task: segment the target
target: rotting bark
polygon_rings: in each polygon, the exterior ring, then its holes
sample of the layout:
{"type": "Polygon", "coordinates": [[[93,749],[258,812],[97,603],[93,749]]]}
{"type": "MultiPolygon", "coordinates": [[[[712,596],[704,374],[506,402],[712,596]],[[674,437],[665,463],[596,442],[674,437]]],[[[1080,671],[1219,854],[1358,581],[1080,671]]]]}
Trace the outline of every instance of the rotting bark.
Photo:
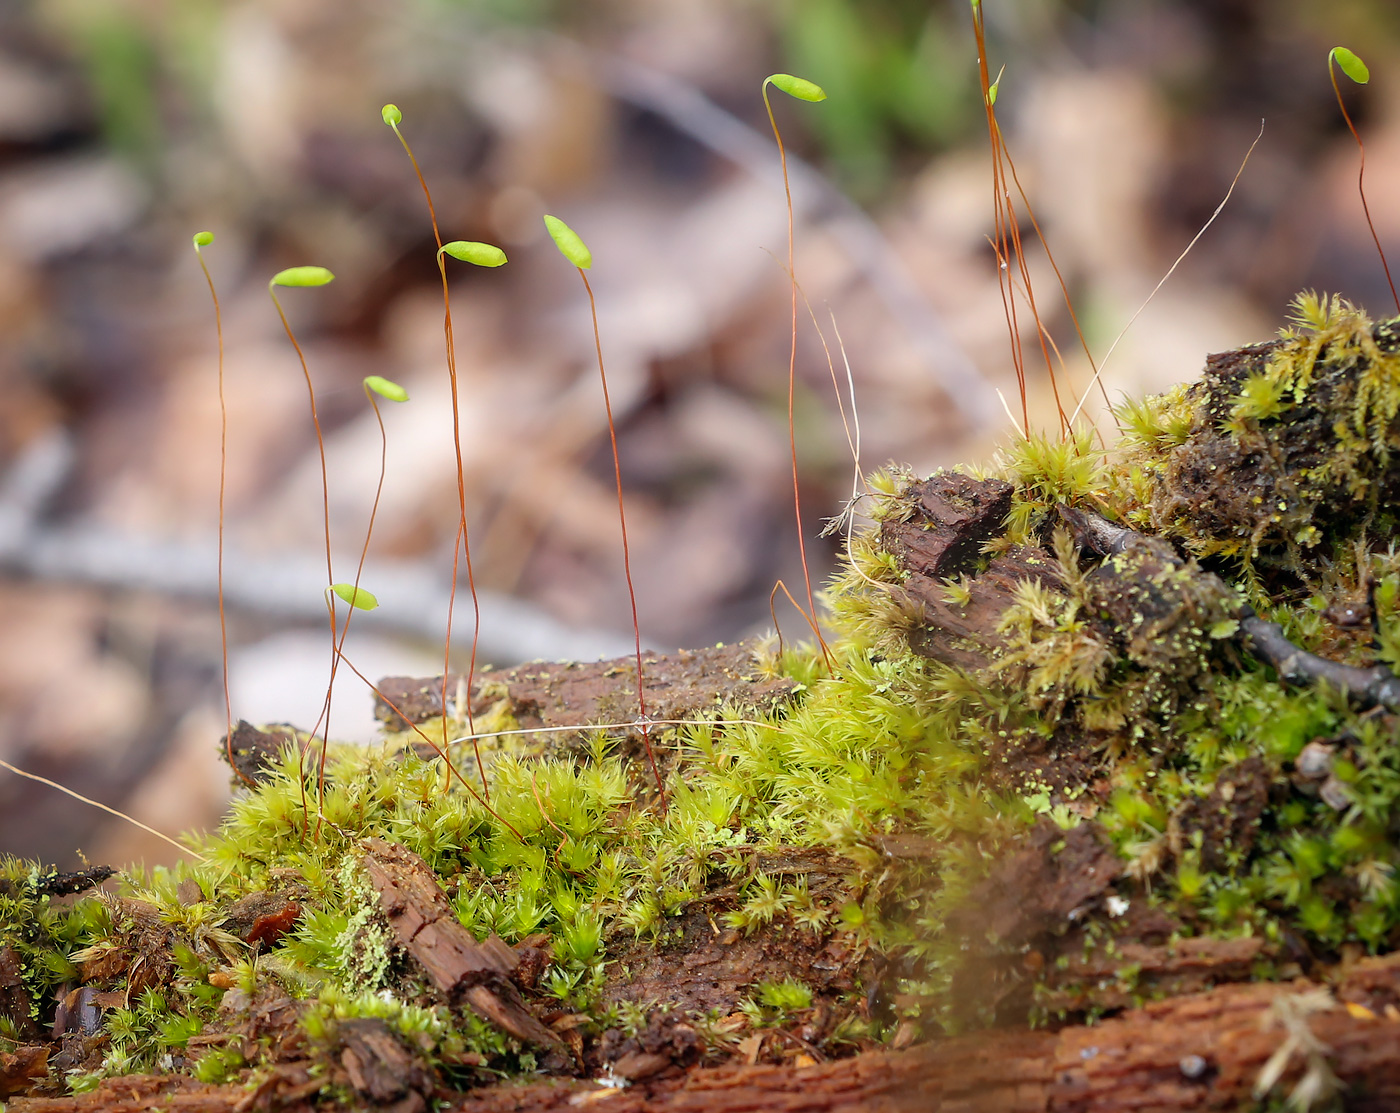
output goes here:
{"type": "Polygon", "coordinates": [[[519,962],[516,952],[494,934],[479,944],[458,921],[435,875],[419,856],[400,846],[369,838],[364,859],[365,870],[380,899],[382,910],[398,941],[426,973],[432,985],[451,1003],[463,1003],[519,1040],[550,1050],[564,1051],[564,1044],[528,1010],[511,978],[519,962]]]}
{"type": "MultiPolygon", "coordinates": [[[[1233,1109],[1248,1101],[1272,1056],[1281,1098],[1297,1083],[1348,1087],[1348,1109],[1389,1109],[1400,1096],[1400,955],[1357,963],[1355,942],[1312,952],[1291,930],[1228,934],[1171,893],[1187,870],[1208,870],[1231,879],[1259,840],[1276,836],[1274,806],[1291,787],[1323,797],[1335,817],[1349,806],[1345,788],[1328,797],[1330,763],[1355,771],[1360,740],[1343,732],[1307,743],[1306,754],[1226,755],[1188,795],[1165,798],[1150,838],[1128,844],[1113,820],[1112,762],[1125,753],[1156,777],[1195,735],[1181,727],[1173,756],[1152,733],[1183,709],[1181,696],[1252,651],[1288,682],[1326,682],[1362,705],[1396,706],[1400,682],[1384,669],[1358,669],[1303,652],[1167,540],[1126,529],[1084,509],[1033,503],[1039,528],[1014,547],[998,537],[1016,493],[1008,483],[947,474],[908,486],[882,521],[879,542],[905,575],[887,588],[907,619],[914,651],[1007,688],[1034,670],[1028,650],[1078,630],[1111,661],[1119,694],[1133,676],[1168,677],[1110,727],[1093,727],[1083,708],[1117,694],[1089,685],[1038,703],[986,743],[978,788],[1012,793],[1050,813],[1002,844],[964,901],[936,929],[965,942],[948,1007],[925,1030],[995,1021],[1010,1027],[912,1047],[915,993],[896,999],[905,955],[867,952],[868,940],[778,919],[750,934],[719,926],[740,895],[746,854],[768,878],[788,872],[770,848],[725,847],[728,874],[708,868],[655,938],[610,930],[597,998],[604,1006],[641,1008],[624,1023],[576,1012],[539,988],[548,956],[538,935],[512,948],[493,935],[480,942],[460,924],[437,876],[405,847],[366,838],[363,864],[385,919],[415,967],[405,983],[423,998],[467,1008],[536,1051],[550,1082],[485,1086],[464,1095],[437,1089],[462,1077],[437,1073],[382,1022],[355,1020],[341,1026],[328,1046],[309,1048],[291,997],[264,1004],[280,1019],[249,1023],[244,1038],[277,1033],[254,1093],[182,1083],[119,1079],[67,1104],[16,1104],[16,1109],[118,1109],[122,1089],[134,1093],[132,1108],[301,1108],[332,1080],[367,1106],[416,1113],[431,1099],[465,1111],[567,1109],[598,1102],[610,1109],[1012,1110],[1233,1109]],[[801,982],[813,997],[801,1020],[761,1014],[754,987],[786,978],[801,982]],[[834,1033],[833,1015],[893,1016],[891,1050],[834,1033]],[[1028,1014],[1065,1025],[1057,1031],[1025,1029],[1028,1014]],[[1306,973],[1317,981],[1249,983],[1306,973]],[[1097,761],[1108,739],[1121,748],[1112,760],[1097,761]],[[1086,1015],[1117,1015],[1094,1026],[1077,1023],[1086,1015]],[[1069,524],[1075,545],[1053,529],[1069,524]],[[699,1066],[705,1053],[729,1062],[699,1066]]],[[[471,694],[461,677],[381,681],[380,715],[394,728],[466,712],[527,730],[611,721],[634,725],[634,659],[534,666],[483,675],[471,694]]],[[[647,665],[648,701],[656,718],[708,717],[720,705],[764,711],[791,698],[793,682],[767,677],[747,645],[653,657],[647,665]]],[[[889,862],[935,853],[927,835],[894,830],[841,844],[849,858],[823,848],[791,847],[791,868],[830,913],[846,907],[842,887],[868,884],[873,850],[889,862]]],[[[248,940],[275,942],[300,914],[294,893],[278,891],[236,903],[223,923],[248,940]]],[[[0,1067],[21,1091],[45,1064],[38,1042],[18,1048],[0,1067]]],[[[234,735],[235,759],[263,760],[279,743],[273,734],[234,735]]],[[[1340,872],[1326,881],[1342,908],[1360,883],[1340,872]]],[[[498,878],[460,861],[448,887],[498,878]]],[[[80,1011],[88,987],[67,993],[80,1011]]],[[[1371,886],[1385,863],[1367,863],[1371,886]]],[[[481,1066],[466,1055],[446,1067],[481,1066]]],[[[124,909],[144,923],[138,901],[124,909]]]]}
{"type": "MultiPolygon", "coordinates": [[[[1328,988],[1302,979],[1289,983],[1231,985],[1148,1004],[1094,1025],[1077,1025],[1054,1031],[995,1031],[937,1041],[904,1051],[876,1050],[843,1060],[665,1071],[618,1089],[585,1080],[500,1085],[459,1097],[444,1107],[458,1113],[569,1113],[583,1106],[628,1113],[660,1108],[697,1113],[726,1113],[803,1110],[807,1113],[939,1113],[1116,1113],[1127,1108],[1155,1113],[1246,1108],[1265,1062],[1290,1039],[1288,1002],[1328,988]]],[[[1361,960],[1343,972],[1303,1021],[1314,1038],[1330,1049],[1324,1063],[1342,1084],[1350,1113],[1390,1113],[1400,1100],[1400,956],[1361,960]]],[[[66,1098],[16,1098],[8,1107],[15,1113],[152,1113],[159,1109],[191,1113],[229,1113],[256,1107],[310,1111],[305,1070],[289,1066],[272,1074],[255,1107],[243,1086],[203,1086],[187,1078],[140,1076],[106,1080],[92,1093],[66,1098]]],[[[1284,1097],[1317,1062],[1300,1047],[1291,1053],[1274,1093],[1284,1097]]],[[[372,1108],[403,1108],[386,1099],[372,1108]]]]}
{"type": "MultiPolygon", "coordinates": [[[[637,716],[634,656],[592,662],[531,663],[496,672],[478,672],[471,697],[473,715],[482,715],[504,698],[520,728],[567,727],[606,722],[631,723],[637,716]]],[[[654,719],[685,719],[709,716],[725,705],[751,711],[768,711],[788,701],[795,685],[788,677],[765,675],[756,663],[752,640],[731,645],[643,656],[644,688],[649,716],[654,719]]],[[[442,678],[388,677],[379,682],[375,713],[394,731],[442,715],[442,678]]],[[[465,677],[453,674],[447,679],[448,710],[464,716],[465,677]]]]}

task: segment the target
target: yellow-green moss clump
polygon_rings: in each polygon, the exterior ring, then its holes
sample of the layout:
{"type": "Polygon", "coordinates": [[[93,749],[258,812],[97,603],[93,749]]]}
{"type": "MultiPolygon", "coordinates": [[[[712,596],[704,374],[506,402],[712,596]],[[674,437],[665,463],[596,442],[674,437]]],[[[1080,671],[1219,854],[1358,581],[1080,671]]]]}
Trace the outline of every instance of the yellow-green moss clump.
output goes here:
{"type": "MultiPolygon", "coordinates": [[[[942,722],[982,755],[980,783],[1016,791],[1067,831],[1088,822],[1113,842],[1122,874],[1055,931],[971,947],[980,961],[1026,962],[1052,1012],[1140,998],[1167,990],[1136,968],[1104,981],[1114,962],[1085,963],[1084,954],[1193,936],[1256,939],[1255,960],[1229,977],[1292,972],[1334,958],[1349,946],[1384,952],[1400,945],[1396,828],[1400,821],[1400,721],[1391,710],[1356,706],[1333,690],[1287,686],[1251,653],[1240,623],[1251,607],[1305,649],[1354,666],[1400,665],[1400,556],[1392,542],[1400,484],[1400,321],[1373,322],[1344,302],[1306,295],[1297,302],[1297,324],[1276,341],[1211,358],[1202,381],[1123,408],[1121,443],[1102,451],[1085,430],[1066,440],[1030,438],[1005,451],[999,473],[1015,485],[1005,530],[985,543],[981,560],[929,586],[872,533],[852,546],[851,569],[831,593],[836,610],[860,637],[895,655],[891,626],[947,659],[923,663],[922,682],[943,693],[942,722]],[[981,668],[949,663],[958,651],[925,636],[928,626],[990,605],[997,611],[981,668]],[[1128,525],[1144,534],[1107,559],[1072,539],[1075,507],[1128,525]],[[1093,982],[1074,986],[1075,970],[1093,967],[1093,982]]],[[[874,516],[919,527],[920,486],[901,475],[886,482],[874,516]]]]}
{"type": "Polygon", "coordinates": [[[1200,382],[1123,408],[1124,448],[1116,463],[1126,483],[1111,503],[1126,523],[1177,539],[1198,556],[1223,555],[1307,574],[1308,566],[1331,557],[1330,546],[1362,535],[1385,538],[1393,531],[1400,478],[1395,453],[1400,446],[1400,319],[1375,323],[1346,301],[1308,293],[1294,301],[1294,326],[1283,330],[1280,340],[1212,357],[1200,382]]]}

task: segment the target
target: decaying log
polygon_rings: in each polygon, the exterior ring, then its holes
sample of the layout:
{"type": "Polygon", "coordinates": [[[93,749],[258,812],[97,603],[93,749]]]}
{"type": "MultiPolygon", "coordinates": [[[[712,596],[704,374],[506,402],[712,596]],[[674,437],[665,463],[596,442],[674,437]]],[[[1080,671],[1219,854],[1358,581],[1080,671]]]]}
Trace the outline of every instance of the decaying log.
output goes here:
{"type": "MultiPolygon", "coordinates": [[[[997,627],[1019,581],[1036,578],[1052,589],[1061,585],[1052,560],[1045,550],[1020,546],[992,559],[984,572],[969,574],[981,545],[998,531],[1010,500],[1010,486],[1001,480],[943,474],[910,486],[904,492],[911,511],[904,520],[886,519],[881,528],[881,547],[898,558],[908,576],[892,593],[922,619],[909,633],[910,648],[923,656],[972,671],[986,666],[1003,641],[997,627]],[[948,581],[961,576],[966,598],[955,603],[949,599],[948,581]]],[[[1400,678],[1383,666],[1364,668],[1328,660],[1291,643],[1279,625],[1259,617],[1247,604],[1239,607],[1239,645],[1276,670],[1285,683],[1326,684],[1349,697],[1356,706],[1400,710],[1400,678]]],[[[1107,558],[1147,551],[1162,568],[1186,569],[1188,562],[1175,555],[1169,543],[1117,524],[1085,509],[1060,506],[1057,512],[1070,527],[1080,548],[1107,558]]],[[[1195,570],[1203,589],[1225,597],[1230,589],[1213,573],[1195,570]]],[[[1112,568],[1105,562],[1106,576],[1112,578],[1112,568]]]]}
{"type": "MultiPolygon", "coordinates": [[[[634,655],[591,662],[535,662],[500,671],[482,670],[476,674],[470,696],[472,713],[478,719],[503,706],[520,730],[583,727],[597,723],[633,723],[637,718],[636,661],[634,655]]],[[[649,719],[664,721],[712,717],[725,706],[749,713],[770,711],[790,701],[798,685],[792,679],[764,672],[757,663],[754,640],[729,645],[643,656],[644,690],[649,719]]],[[[443,714],[443,677],[386,677],[377,683],[375,713],[391,730],[400,731],[443,714]]],[[[221,740],[219,751],[243,783],[259,782],[285,746],[299,740],[295,728],[281,724],[262,730],[240,721],[230,739],[221,740]]],[[[464,718],[467,698],[465,675],[449,674],[445,688],[449,713],[464,718]]],[[[425,742],[418,746],[421,757],[432,757],[436,751],[425,742]]]]}
{"type": "MultiPolygon", "coordinates": [[[[506,670],[477,672],[471,695],[472,714],[481,716],[503,699],[520,728],[569,727],[605,722],[631,723],[637,717],[636,658],[629,656],[595,662],[530,663],[506,670]]],[[[752,640],[704,649],[643,655],[644,689],[648,714],[652,719],[686,719],[712,715],[724,705],[751,711],[767,711],[789,700],[796,684],[791,679],[765,674],[757,665],[752,640]]],[[[396,731],[442,714],[443,678],[388,677],[377,684],[376,715],[396,731]]],[[[465,677],[454,674],[447,677],[446,692],[450,711],[461,717],[465,711],[465,677]]]]}
{"type": "Polygon", "coordinates": [[[410,1054],[380,1018],[360,1018],[341,1021],[336,1032],[344,1045],[340,1058],[351,1084],[359,1094],[373,1102],[376,1108],[391,1109],[396,1113],[420,1113],[428,1107],[427,1097],[433,1093],[433,1084],[430,1076],[416,1056],[410,1054]]]}
{"type": "MultiPolygon", "coordinates": [[[[1263,1067],[1282,1047],[1285,1066],[1272,1093],[1285,1097],[1311,1071],[1328,1071],[1340,1084],[1349,1113],[1393,1113],[1400,1100],[1400,956],[1361,960],[1341,975],[1331,990],[1308,981],[1232,985],[1145,1005],[1094,1025],[1075,1025],[1056,1032],[1016,1030],[974,1034],[901,1051],[870,1051],[852,1058],[821,1063],[720,1067],[668,1072],[618,1088],[587,1080],[506,1085],[474,1091],[445,1106],[459,1113],[572,1113],[581,1108],[627,1113],[661,1109],[691,1113],[793,1113],[1118,1113],[1126,1109],[1147,1113],[1249,1108],[1263,1067]]],[[[189,1079],[141,1076],[107,1080],[93,1093],[58,1099],[15,1098],[8,1107],[15,1113],[152,1113],[159,1108],[187,1113],[229,1113],[248,1108],[246,1088],[201,1086],[189,1079]]],[[[284,1102],[275,1086],[265,1095],[267,1108],[310,1109],[288,1071],[284,1102]]]]}
{"type": "Polygon", "coordinates": [[[450,1003],[463,1003],[516,1038],[546,1049],[563,1050],[564,1044],[528,1010],[510,977],[519,962],[514,951],[494,934],[479,944],[457,919],[435,875],[420,857],[402,846],[376,839],[367,839],[364,866],[388,922],[403,947],[423,969],[432,984],[450,1003]]]}

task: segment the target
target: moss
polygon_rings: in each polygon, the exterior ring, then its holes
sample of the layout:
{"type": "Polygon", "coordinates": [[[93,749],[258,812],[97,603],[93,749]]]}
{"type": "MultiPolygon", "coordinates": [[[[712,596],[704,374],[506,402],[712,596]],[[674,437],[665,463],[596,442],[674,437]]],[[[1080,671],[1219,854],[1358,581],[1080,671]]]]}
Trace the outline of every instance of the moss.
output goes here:
{"type": "Polygon", "coordinates": [[[1387,536],[1394,524],[1398,474],[1393,451],[1400,445],[1400,319],[1375,323],[1347,301],[1306,293],[1295,300],[1293,323],[1273,342],[1212,358],[1200,383],[1123,409],[1119,416],[1130,432],[1113,465],[1125,482],[1109,501],[1123,521],[1178,540],[1197,556],[1226,556],[1247,567],[1257,562],[1301,575],[1338,545],[1364,535],[1387,536]]]}
{"type": "MultiPolygon", "coordinates": [[[[106,1057],[73,1076],[74,1085],[135,1068],[186,1069],[206,1079],[240,1076],[275,1053],[266,1042],[192,1052],[225,990],[249,1006],[272,991],[305,999],[300,1030],[329,1050],[341,1021],[380,1018],[448,1078],[535,1070],[535,1057],[495,1027],[432,999],[387,931],[360,869],[360,841],[370,835],[401,843],[426,859],[470,932],[536,947],[546,958],[532,993],[583,1016],[581,1038],[646,1030],[660,1002],[620,992],[630,969],[714,935],[796,953],[827,946],[870,959],[843,989],[798,976],[759,976],[733,1008],[764,1027],[834,1006],[827,1047],[849,1047],[913,1018],[927,1031],[1031,1014],[1035,1006],[1083,1015],[1173,991],[1146,959],[1124,960],[1121,947],[1150,935],[1262,941],[1236,976],[1291,976],[1299,959],[1399,944],[1400,723],[1391,713],[1361,712],[1326,690],[1291,690],[1238,647],[1244,599],[1307,648],[1356,664],[1400,664],[1400,556],[1385,537],[1394,514],[1400,325],[1373,325],[1344,302],[1300,300],[1300,324],[1278,341],[1214,359],[1201,383],[1124,407],[1121,443],[1102,450],[1086,434],[1013,443],[996,466],[1014,488],[1005,527],[936,589],[940,606],[970,609],[997,554],[1032,554],[1005,607],[985,667],[955,667],[915,655],[910,638],[929,617],[904,589],[911,575],[881,542],[880,524],[911,522],[918,511],[911,475],[892,468],[872,479],[874,532],[856,535],[826,598],[840,634],[830,666],[811,646],[764,649],[758,667],[799,681],[796,703],[756,719],[721,710],[712,724],[658,733],[670,808],[655,807],[644,768],[602,729],[550,741],[501,735],[482,748],[492,785],[490,808],[392,735],[383,750],[331,749],[323,797],[290,750],[199,847],[207,862],[128,878],[118,894],[59,907],[40,895],[30,866],[0,866],[0,943],[19,950],[37,1018],[65,980],[129,992],[134,1004],[106,1013],[106,1057]],[[967,920],[1003,862],[1030,863],[1026,892],[1048,877],[1072,889],[1074,865],[1100,854],[1115,864],[1083,907],[1054,903],[1024,932],[967,920]],[[1085,557],[1072,540],[1059,506],[1093,508],[1150,533],[1106,561],[1085,557]],[[250,955],[233,910],[259,893],[299,903],[296,928],[250,955]],[[160,950],[176,956],[158,993],[141,964],[160,950]]],[[[736,1041],[730,1017],[693,1009],[687,1018],[719,1054],[736,1041]]],[[[515,726],[504,693],[483,730],[515,726]]]]}

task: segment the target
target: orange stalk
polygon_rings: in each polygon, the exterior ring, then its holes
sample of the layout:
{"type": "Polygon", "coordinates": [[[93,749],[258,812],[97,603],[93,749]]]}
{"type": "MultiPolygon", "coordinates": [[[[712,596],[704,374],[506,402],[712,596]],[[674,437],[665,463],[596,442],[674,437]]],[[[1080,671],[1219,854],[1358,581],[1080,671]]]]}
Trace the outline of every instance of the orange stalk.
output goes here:
{"type": "MultiPolygon", "coordinates": [[[[328,586],[334,582],[331,551],[329,512],[328,473],[323,432],[320,423],[314,388],[304,353],[292,329],[275,291],[276,280],[269,284],[269,292],[284,329],[298,357],[308,392],[311,415],[317,443],[323,490],[323,532],[328,586]]],[[[318,797],[323,799],[323,776],[326,746],[328,741],[330,705],[337,663],[336,624],[333,605],[328,602],[331,642],[330,676],[325,703],[317,725],[324,725],[326,733],[322,736],[320,766],[321,774],[318,778],[318,797]]],[[[309,836],[309,811],[305,791],[304,749],[299,766],[303,811],[303,838],[309,836]]],[[[314,743],[315,731],[313,727],[312,738],[314,743]]]]}
{"type": "Polygon", "coordinates": [[[799,470],[795,436],[795,371],[797,336],[797,307],[798,293],[794,265],[794,213],[786,152],[768,94],[769,78],[762,86],[763,99],[779,153],[786,203],[788,249],[787,262],[791,293],[790,355],[789,361],[787,405],[792,479],[797,536],[804,580],[807,608],[803,613],[815,633],[828,666],[832,665],[831,653],[818,624],[805,541],[805,534],[800,497],[799,470]]]}
{"type": "Polygon", "coordinates": [[[199,232],[193,238],[194,248],[209,289],[215,316],[218,358],[218,390],[220,414],[220,458],[217,539],[217,594],[221,641],[221,665],[222,685],[226,709],[226,731],[225,738],[226,754],[230,766],[245,785],[252,787],[254,782],[239,769],[234,761],[231,741],[233,730],[229,676],[227,625],[223,577],[228,424],[224,374],[224,345],[222,329],[221,309],[214,282],[200,248],[213,243],[213,233],[199,232]]]}
{"type": "Polygon", "coordinates": [[[650,738],[650,727],[646,707],[642,656],[637,605],[630,567],[630,549],[626,524],[620,461],[615,425],[607,382],[595,298],[584,267],[578,266],[578,270],[588,296],[614,468],[625,573],[634,632],[639,723],[647,759],[659,792],[662,814],[667,810],[667,796],[663,780],[659,772],[650,738]]]}
{"type": "Polygon", "coordinates": [[[1370,213],[1364,188],[1365,154],[1364,144],[1347,110],[1337,80],[1333,60],[1338,62],[1346,73],[1360,84],[1365,84],[1369,79],[1369,72],[1359,58],[1344,48],[1333,48],[1328,57],[1329,75],[1339,107],[1349,130],[1358,145],[1359,151],[1358,190],[1365,218],[1380,258],[1398,315],[1400,312],[1400,299],[1370,213]]]}
{"type": "Polygon", "coordinates": [[[993,159],[994,249],[999,263],[998,277],[1021,401],[1023,428],[1030,430],[1024,354],[1019,333],[1019,315],[1016,308],[1016,289],[1010,269],[1013,258],[1020,274],[1025,298],[1037,328],[1037,336],[1055,399],[1062,435],[1069,431],[1069,422],[1063,406],[1050,350],[1045,340],[1046,328],[1038,312],[1011,191],[1008,170],[1014,171],[995,113],[998,83],[990,80],[984,25],[980,0],[975,0],[972,6],[974,35],[977,44],[979,78],[993,159]]]}
{"type": "MultiPolygon", "coordinates": [[[[442,681],[442,697],[444,742],[447,736],[447,694],[453,618],[460,558],[464,558],[473,609],[474,622],[467,681],[465,714],[470,733],[474,733],[472,695],[480,632],[480,605],[474,577],[465,502],[465,479],[461,440],[459,390],[448,280],[442,250],[443,244],[430,191],[412,149],[398,127],[398,110],[386,105],[382,116],[393,130],[409,158],[425,198],[435,241],[444,302],[444,331],[451,400],[459,514],[458,537],[454,542],[452,572],[444,649],[444,667],[442,681]]],[[[478,748],[476,756],[486,798],[490,795],[486,771],[478,748]]]]}

